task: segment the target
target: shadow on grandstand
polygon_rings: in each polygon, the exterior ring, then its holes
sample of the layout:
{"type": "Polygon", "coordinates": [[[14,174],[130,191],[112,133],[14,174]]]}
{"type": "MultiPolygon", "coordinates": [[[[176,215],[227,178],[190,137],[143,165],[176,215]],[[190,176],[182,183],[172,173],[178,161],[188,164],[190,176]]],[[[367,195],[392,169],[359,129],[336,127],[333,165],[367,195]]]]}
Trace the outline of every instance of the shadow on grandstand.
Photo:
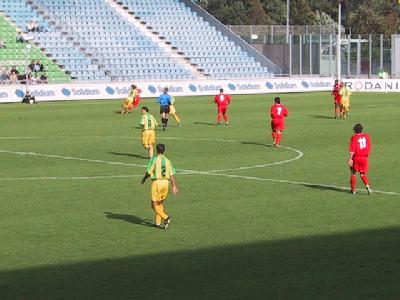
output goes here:
{"type": "Polygon", "coordinates": [[[130,223],[140,225],[151,227],[154,227],[154,225],[151,220],[141,218],[133,215],[121,214],[116,214],[109,212],[104,212],[105,217],[109,219],[113,219],[120,220],[130,223]]]}
{"type": "Polygon", "coordinates": [[[148,160],[149,158],[148,156],[144,156],[130,153],[125,153],[113,152],[109,152],[112,154],[118,156],[126,156],[136,158],[144,159],[148,160]]]}
{"type": "Polygon", "coordinates": [[[324,115],[309,115],[310,117],[320,119],[335,119],[335,117],[324,115]]]}
{"type": "Polygon", "coordinates": [[[206,122],[194,122],[194,124],[199,125],[216,126],[216,123],[206,122]]]}
{"type": "MultiPolygon", "coordinates": [[[[93,261],[4,271],[0,271],[0,296],[1,300],[16,299],[175,299],[397,299],[400,294],[399,278],[400,274],[400,227],[384,228],[384,229],[316,236],[311,236],[275,241],[262,241],[253,243],[134,256],[93,261]]],[[[167,236],[180,242],[177,234],[172,232],[176,228],[170,228],[171,232],[157,231],[147,236],[151,244],[167,236]]],[[[182,248],[192,247],[194,244],[182,245],[182,248]]]]}

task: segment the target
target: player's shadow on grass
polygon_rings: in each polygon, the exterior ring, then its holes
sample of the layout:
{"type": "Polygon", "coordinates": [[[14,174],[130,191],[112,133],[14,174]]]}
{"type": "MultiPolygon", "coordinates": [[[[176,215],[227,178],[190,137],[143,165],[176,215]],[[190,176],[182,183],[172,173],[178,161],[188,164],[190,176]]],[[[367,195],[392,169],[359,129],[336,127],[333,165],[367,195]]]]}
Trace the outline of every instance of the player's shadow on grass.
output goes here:
{"type": "Polygon", "coordinates": [[[272,147],[272,145],[270,144],[268,144],[260,142],[242,141],[244,142],[241,142],[241,144],[248,145],[253,145],[267,147],[272,147]]]}
{"type": "Polygon", "coordinates": [[[215,126],[217,125],[215,123],[207,122],[194,122],[194,124],[199,125],[215,126]]]}
{"type": "Polygon", "coordinates": [[[149,159],[149,157],[135,154],[129,153],[125,153],[113,152],[109,152],[112,154],[118,156],[126,156],[136,158],[145,159],[149,159]]]}
{"type": "Polygon", "coordinates": [[[144,226],[153,227],[154,227],[154,225],[151,221],[147,219],[143,219],[139,217],[133,215],[121,214],[116,214],[109,212],[104,212],[106,218],[111,219],[115,219],[124,221],[130,223],[144,226]]]}
{"type": "Polygon", "coordinates": [[[304,183],[303,186],[313,189],[320,190],[326,190],[339,192],[344,193],[349,193],[349,189],[339,188],[341,187],[328,186],[312,184],[308,184],[304,183]]]}
{"type": "Polygon", "coordinates": [[[335,117],[324,115],[310,115],[308,116],[312,118],[323,119],[335,119],[335,117]]]}

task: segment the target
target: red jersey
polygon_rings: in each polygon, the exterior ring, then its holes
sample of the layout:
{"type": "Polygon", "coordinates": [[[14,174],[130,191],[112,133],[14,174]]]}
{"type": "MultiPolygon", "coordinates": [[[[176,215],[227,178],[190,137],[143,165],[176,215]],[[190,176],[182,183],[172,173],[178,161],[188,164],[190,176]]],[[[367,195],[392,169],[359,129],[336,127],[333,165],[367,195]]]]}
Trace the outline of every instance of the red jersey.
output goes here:
{"type": "Polygon", "coordinates": [[[214,97],[214,101],[217,105],[219,107],[226,107],[230,104],[231,98],[231,96],[226,94],[219,94],[214,97]]]}
{"type": "Polygon", "coordinates": [[[371,147],[370,139],[368,135],[368,134],[361,133],[359,134],[355,134],[355,135],[351,137],[350,142],[349,148],[349,152],[354,154],[354,157],[368,157],[370,153],[371,147]]]}
{"type": "Polygon", "coordinates": [[[333,89],[332,94],[335,98],[340,97],[339,90],[340,90],[340,86],[339,84],[335,84],[333,89]]]}
{"type": "Polygon", "coordinates": [[[276,104],[272,106],[270,111],[271,113],[271,117],[273,120],[280,119],[282,120],[283,119],[288,116],[288,112],[285,106],[284,106],[280,104],[276,104]]]}

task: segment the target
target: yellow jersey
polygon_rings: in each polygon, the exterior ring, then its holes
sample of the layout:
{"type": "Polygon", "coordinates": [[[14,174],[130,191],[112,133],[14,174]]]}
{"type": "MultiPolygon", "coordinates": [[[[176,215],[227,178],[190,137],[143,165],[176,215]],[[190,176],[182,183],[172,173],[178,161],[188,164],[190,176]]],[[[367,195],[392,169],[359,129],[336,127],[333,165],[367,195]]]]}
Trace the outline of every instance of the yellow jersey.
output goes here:
{"type": "Polygon", "coordinates": [[[142,125],[142,130],[144,131],[151,130],[155,130],[155,129],[158,125],[158,124],[154,116],[149,113],[142,115],[142,116],[140,123],[141,127],[142,125]]]}
{"type": "Polygon", "coordinates": [[[172,176],[176,174],[175,168],[172,164],[169,159],[168,159],[163,155],[158,155],[158,156],[151,159],[147,167],[147,172],[150,176],[152,180],[162,180],[164,179],[169,180],[172,176]]]}

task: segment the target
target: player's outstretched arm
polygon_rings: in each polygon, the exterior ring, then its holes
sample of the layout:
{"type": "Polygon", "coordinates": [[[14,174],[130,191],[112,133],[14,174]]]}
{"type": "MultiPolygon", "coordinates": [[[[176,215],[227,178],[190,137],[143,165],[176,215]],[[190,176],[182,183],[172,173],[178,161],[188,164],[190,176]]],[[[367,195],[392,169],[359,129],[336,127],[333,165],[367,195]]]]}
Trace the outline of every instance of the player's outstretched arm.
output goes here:
{"type": "Polygon", "coordinates": [[[172,191],[175,196],[179,191],[178,188],[176,184],[175,178],[172,174],[171,179],[172,191]]]}
{"type": "Polygon", "coordinates": [[[142,179],[141,182],[141,184],[144,184],[146,180],[150,177],[150,174],[146,172],[146,173],[142,179]]]}

